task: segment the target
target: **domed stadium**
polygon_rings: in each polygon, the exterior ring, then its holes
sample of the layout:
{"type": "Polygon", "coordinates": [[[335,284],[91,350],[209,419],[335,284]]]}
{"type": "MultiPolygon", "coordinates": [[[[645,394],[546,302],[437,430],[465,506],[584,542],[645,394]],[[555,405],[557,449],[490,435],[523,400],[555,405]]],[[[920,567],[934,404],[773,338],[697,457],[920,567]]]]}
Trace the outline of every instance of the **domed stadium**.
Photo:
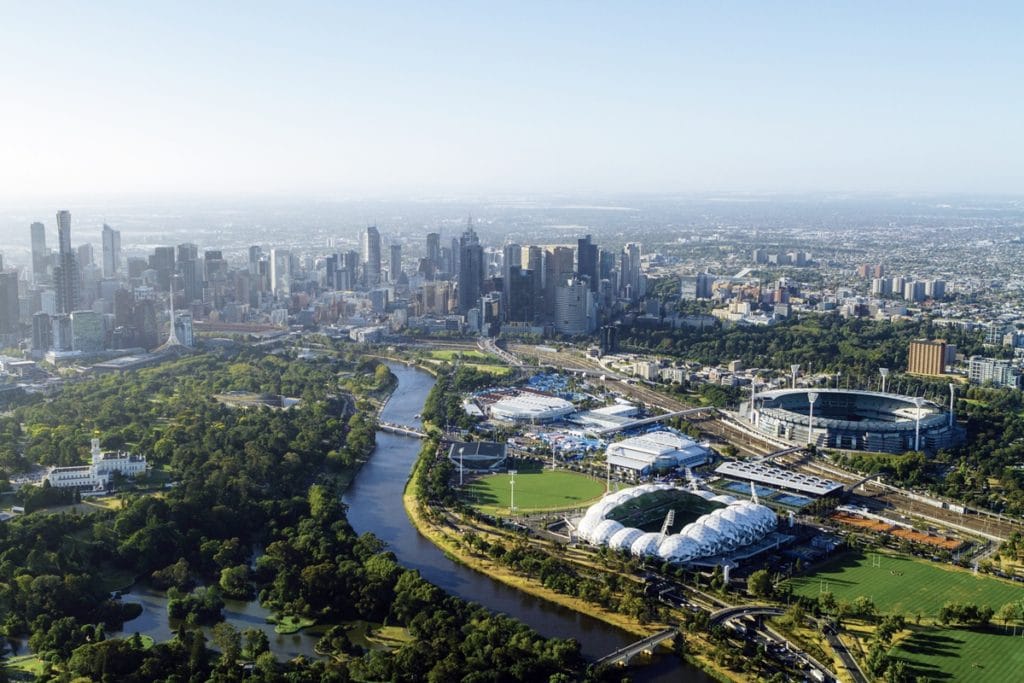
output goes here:
{"type": "Polygon", "coordinates": [[[798,445],[813,443],[818,447],[896,453],[919,449],[930,453],[961,443],[966,436],[949,413],[936,403],[907,396],[879,392],[833,389],[786,389],[757,393],[752,410],[745,415],[757,432],[798,445]],[[811,394],[817,396],[812,405],[811,394]]]}
{"type": "Polygon", "coordinates": [[[707,491],[693,491],[665,484],[645,484],[609,494],[589,508],[576,526],[576,534],[580,539],[595,545],[605,546],[637,556],[658,558],[672,562],[683,563],[730,552],[755,543],[777,528],[776,514],[768,507],[748,501],[741,501],[727,495],[716,495],[707,491]],[[660,526],[669,509],[685,516],[699,515],[675,533],[662,533],[652,529],[660,526]]]}

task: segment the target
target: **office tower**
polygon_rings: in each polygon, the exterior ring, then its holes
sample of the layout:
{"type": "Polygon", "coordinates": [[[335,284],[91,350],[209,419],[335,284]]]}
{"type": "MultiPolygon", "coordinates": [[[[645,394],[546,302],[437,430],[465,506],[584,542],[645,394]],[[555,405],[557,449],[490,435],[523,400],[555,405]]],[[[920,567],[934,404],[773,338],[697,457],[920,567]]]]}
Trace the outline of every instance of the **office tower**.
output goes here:
{"type": "Polygon", "coordinates": [[[94,251],[92,246],[89,242],[81,245],[77,249],[77,254],[78,264],[80,271],[84,271],[86,268],[94,263],[94,251]]]}
{"type": "Polygon", "coordinates": [[[484,278],[484,272],[483,249],[469,219],[466,229],[459,241],[458,276],[458,303],[459,313],[466,314],[469,310],[478,306],[484,278]]]}
{"type": "Polygon", "coordinates": [[[292,275],[291,268],[291,252],[285,249],[272,248],[270,255],[270,273],[271,291],[274,296],[285,297],[290,296],[292,275]]]}
{"type": "Polygon", "coordinates": [[[227,262],[223,257],[222,251],[218,250],[208,250],[204,252],[203,259],[204,280],[208,283],[221,282],[226,281],[228,272],[228,266],[227,262]]]}
{"type": "MultiPolygon", "coordinates": [[[[170,286],[170,277],[176,270],[175,248],[170,246],[156,247],[153,254],[149,258],[149,267],[157,272],[157,282],[159,289],[166,292],[170,286]]],[[[196,256],[192,256],[193,250],[188,247],[194,248],[197,252],[195,245],[187,245],[179,245],[179,252],[188,258],[196,259],[196,256]]]]}
{"type": "Polygon", "coordinates": [[[401,263],[402,257],[402,248],[400,244],[391,244],[390,249],[389,278],[391,283],[397,283],[400,275],[402,274],[402,267],[401,263]]]}
{"type": "Polygon", "coordinates": [[[508,318],[509,313],[508,308],[510,300],[511,282],[512,276],[511,271],[515,267],[517,277],[521,266],[522,249],[520,245],[514,243],[505,245],[502,250],[503,259],[502,262],[502,294],[505,308],[506,318],[510,320],[514,318],[508,318]]]}
{"type": "Polygon", "coordinates": [[[70,212],[63,210],[57,213],[59,251],[58,256],[58,261],[54,274],[54,278],[57,288],[57,307],[59,313],[68,314],[72,311],[77,309],[79,304],[79,284],[80,278],[76,256],[71,246],[71,219],[70,212]]]}
{"type": "Polygon", "coordinates": [[[553,320],[555,313],[555,290],[560,282],[564,282],[567,277],[573,275],[574,263],[574,253],[572,248],[563,246],[557,246],[547,250],[544,259],[544,314],[547,320],[553,320]]]}
{"type": "Polygon", "coordinates": [[[104,333],[103,316],[95,311],[87,310],[78,310],[71,313],[72,350],[87,353],[94,353],[104,350],[104,333]]]}
{"type": "Polygon", "coordinates": [[[160,343],[158,331],[155,305],[152,300],[147,299],[136,302],[133,313],[135,332],[135,344],[147,349],[155,348],[160,343]]]}
{"type": "Polygon", "coordinates": [[[600,343],[599,347],[602,355],[618,353],[618,327],[613,325],[606,325],[600,328],[600,343]]]}
{"type": "Polygon", "coordinates": [[[507,294],[504,295],[502,304],[504,308],[505,320],[520,322],[531,322],[535,319],[538,309],[538,299],[535,284],[534,273],[519,266],[513,266],[507,270],[503,284],[507,294]]]}
{"type": "Polygon", "coordinates": [[[368,226],[362,235],[362,256],[364,279],[364,284],[369,288],[381,283],[381,242],[379,230],[374,226],[368,226]]]}
{"type": "Polygon", "coordinates": [[[461,256],[460,249],[460,240],[453,237],[451,241],[451,246],[445,259],[444,255],[445,249],[442,249],[442,260],[444,268],[442,270],[450,276],[453,276],[459,273],[461,265],[460,260],[461,256]]]}
{"type": "Polygon", "coordinates": [[[696,277],[696,286],[695,297],[698,299],[711,299],[713,291],[713,286],[715,279],[710,273],[705,272],[703,273],[699,273],[696,277]]]}
{"type": "Polygon", "coordinates": [[[71,317],[67,314],[59,314],[51,317],[51,348],[57,352],[68,352],[73,350],[73,340],[71,322],[71,317]]]}
{"type": "Polygon", "coordinates": [[[576,265],[576,274],[581,277],[585,277],[589,278],[590,288],[593,293],[597,291],[600,278],[599,275],[599,251],[597,245],[593,244],[590,234],[583,238],[579,239],[577,244],[576,265]]]}
{"type": "Polygon", "coordinates": [[[944,375],[947,358],[947,345],[945,340],[932,340],[920,339],[910,341],[908,356],[908,373],[923,375],[944,375]]]}
{"type": "Polygon", "coordinates": [[[104,224],[102,231],[103,277],[108,278],[113,278],[117,276],[121,269],[121,238],[120,231],[112,229],[109,225],[104,224]]]}
{"type": "Polygon", "coordinates": [[[555,309],[554,326],[557,333],[574,336],[588,334],[594,329],[593,300],[593,294],[585,277],[570,277],[559,282],[555,288],[555,309]]]}
{"type": "MultiPolygon", "coordinates": [[[[18,332],[19,322],[18,276],[16,272],[4,272],[0,271],[0,336],[7,335],[14,335],[18,332]]],[[[3,345],[9,345],[12,340],[8,339],[3,345]]]]}
{"type": "Polygon", "coordinates": [[[37,283],[48,282],[50,278],[50,256],[49,251],[46,246],[45,228],[42,222],[32,222],[30,228],[33,274],[33,280],[37,283]]]}
{"type": "Polygon", "coordinates": [[[44,312],[36,312],[32,318],[32,350],[38,352],[45,352],[52,348],[52,325],[50,315],[44,312]]]}
{"type": "Polygon", "coordinates": [[[426,258],[430,266],[429,272],[432,279],[433,274],[441,270],[441,258],[440,233],[428,233],[426,237],[426,258]]]}

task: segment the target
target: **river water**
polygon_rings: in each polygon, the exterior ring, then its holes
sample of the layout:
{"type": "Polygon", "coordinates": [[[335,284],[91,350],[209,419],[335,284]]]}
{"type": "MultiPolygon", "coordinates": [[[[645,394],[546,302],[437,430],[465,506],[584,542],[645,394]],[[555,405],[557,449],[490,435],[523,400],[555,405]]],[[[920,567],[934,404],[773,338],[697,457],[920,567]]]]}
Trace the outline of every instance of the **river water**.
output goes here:
{"type": "MultiPolygon", "coordinates": [[[[419,570],[424,578],[460,598],[478,603],[493,611],[502,612],[521,621],[547,637],[574,638],[580,642],[583,654],[589,659],[596,659],[634,641],[634,636],[596,619],[526,594],[452,561],[416,531],[404,511],[401,501],[405,485],[418,454],[422,442],[413,438],[377,432],[375,453],[362,468],[343,498],[348,507],[348,519],[357,533],[372,532],[387,543],[402,565],[419,570]]],[[[381,420],[416,427],[421,426],[417,416],[434,381],[428,373],[394,363],[390,368],[398,379],[398,386],[382,413],[381,420]]],[[[670,656],[663,656],[647,667],[631,670],[630,675],[637,681],[667,682],[684,680],[704,683],[713,680],[701,671],[670,656]]]]}
{"type": "MultiPolygon", "coordinates": [[[[526,594],[452,561],[416,531],[405,513],[402,503],[403,492],[422,443],[413,438],[377,432],[375,452],[359,472],[342,499],[348,506],[348,519],[357,533],[372,532],[386,543],[402,565],[419,571],[424,578],[452,594],[517,619],[547,637],[574,638],[581,643],[583,655],[592,661],[636,640],[634,636],[596,619],[526,594]]],[[[320,635],[315,628],[291,635],[276,634],[266,619],[271,613],[256,601],[226,600],[225,620],[239,629],[258,628],[267,634],[272,650],[279,659],[289,659],[299,655],[316,657],[313,648],[320,635]]],[[[382,413],[381,420],[419,428],[418,416],[434,381],[428,373],[394,363],[390,368],[398,379],[398,386],[382,413]]],[[[141,604],[143,611],[140,616],[124,625],[124,630],[113,635],[129,636],[135,632],[152,637],[159,642],[172,638],[174,634],[167,615],[166,594],[139,583],[124,593],[124,601],[141,604]]],[[[629,671],[634,680],[655,683],[682,681],[709,683],[713,680],[698,669],[682,663],[675,657],[661,655],[650,665],[629,671]]]]}

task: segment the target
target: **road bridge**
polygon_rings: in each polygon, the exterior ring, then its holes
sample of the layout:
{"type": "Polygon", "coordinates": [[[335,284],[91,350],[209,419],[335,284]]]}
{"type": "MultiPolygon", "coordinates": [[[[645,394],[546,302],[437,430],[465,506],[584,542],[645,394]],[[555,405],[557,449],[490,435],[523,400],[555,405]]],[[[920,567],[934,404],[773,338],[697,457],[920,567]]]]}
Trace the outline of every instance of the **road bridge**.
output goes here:
{"type": "Polygon", "coordinates": [[[619,649],[595,662],[595,666],[614,664],[628,666],[632,658],[645,652],[652,653],[659,644],[674,639],[678,631],[674,626],[664,630],[619,649]]]}

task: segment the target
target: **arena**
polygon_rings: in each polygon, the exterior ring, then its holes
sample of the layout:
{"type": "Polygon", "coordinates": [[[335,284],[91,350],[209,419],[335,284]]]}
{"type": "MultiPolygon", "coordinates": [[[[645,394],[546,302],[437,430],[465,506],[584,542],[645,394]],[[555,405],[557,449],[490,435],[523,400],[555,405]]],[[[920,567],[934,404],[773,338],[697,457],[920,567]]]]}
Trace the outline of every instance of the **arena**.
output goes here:
{"type": "Polygon", "coordinates": [[[570,401],[540,392],[527,389],[510,390],[506,389],[478,393],[473,399],[483,413],[492,419],[500,422],[536,424],[551,422],[561,419],[574,412],[576,408],[570,401]]]}
{"type": "Polygon", "coordinates": [[[812,443],[818,447],[896,453],[919,449],[930,453],[961,443],[965,437],[964,430],[957,425],[952,415],[935,402],[922,400],[919,408],[914,397],[872,391],[787,389],[756,394],[752,411],[746,411],[746,416],[755,430],[766,435],[800,445],[812,443]],[[811,393],[818,395],[812,406],[811,393]]]}
{"type": "Polygon", "coordinates": [[[670,562],[683,563],[725,554],[759,542],[778,527],[776,515],[770,508],[759,504],[701,490],[692,491],[665,484],[646,484],[609,494],[590,507],[576,526],[576,535],[582,540],[639,556],[656,558],[670,562]],[[632,506],[640,512],[645,508],[643,500],[655,498],[662,492],[672,492],[684,498],[692,498],[692,505],[686,504],[687,509],[710,510],[684,526],[678,533],[666,534],[626,525],[614,518],[624,508],[632,506]]]}

